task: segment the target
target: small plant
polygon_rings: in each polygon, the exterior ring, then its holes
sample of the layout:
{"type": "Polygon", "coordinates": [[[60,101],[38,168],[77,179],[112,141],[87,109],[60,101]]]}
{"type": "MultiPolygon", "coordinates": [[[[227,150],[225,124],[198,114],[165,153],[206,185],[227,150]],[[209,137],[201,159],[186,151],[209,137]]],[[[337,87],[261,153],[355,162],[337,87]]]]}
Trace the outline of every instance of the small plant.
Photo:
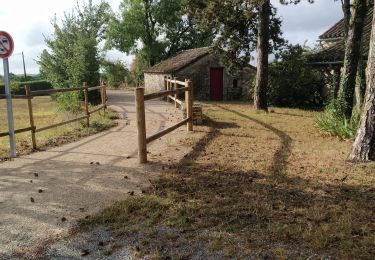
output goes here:
{"type": "Polygon", "coordinates": [[[69,93],[60,93],[56,95],[56,100],[58,104],[58,110],[61,111],[67,111],[76,114],[80,113],[83,109],[81,105],[80,94],[77,92],[73,92],[69,93]]]}
{"type": "Polygon", "coordinates": [[[360,120],[360,111],[357,110],[353,111],[353,115],[350,119],[346,118],[344,114],[345,108],[344,103],[339,100],[334,100],[328,105],[326,107],[322,115],[318,117],[315,121],[315,126],[325,133],[331,136],[335,136],[339,137],[343,139],[351,139],[355,136],[360,120]]]}

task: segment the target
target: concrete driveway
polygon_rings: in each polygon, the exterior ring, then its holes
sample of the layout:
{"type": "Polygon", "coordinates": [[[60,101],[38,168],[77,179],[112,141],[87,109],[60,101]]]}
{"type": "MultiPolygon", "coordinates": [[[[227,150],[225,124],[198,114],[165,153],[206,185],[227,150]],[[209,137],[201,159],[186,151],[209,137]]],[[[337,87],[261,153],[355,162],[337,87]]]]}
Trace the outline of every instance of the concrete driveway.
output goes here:
{"type": "MultiPolygon", "coordinates": [[[[120,91],[108,91],[110,107],[120,112],[122,117],[117,127],[105,132],[89,137],[77,142],[19,158],[12,162],[7,162],[0,164],[0,259],[10,259],[19,256],[30,256],[50,240],[66,235],[77,219],[86,217],[117,200],[127,197],[130,191],[138,193],[149,184],[150,173],[147,169],[138,165],[136,157],[137,151],[135,108],[133,93],[120,91]]],[[[181,113],[175,110],[173,106],[165,102],[157,101],[152,101],[146,103],[146,110],[147,130],[148,134],[154,133],[172,124],[178,120],[181,113]]],[[[166,141],[158,140],[149,146],[153,154],[166,148],[166,141]]]]}

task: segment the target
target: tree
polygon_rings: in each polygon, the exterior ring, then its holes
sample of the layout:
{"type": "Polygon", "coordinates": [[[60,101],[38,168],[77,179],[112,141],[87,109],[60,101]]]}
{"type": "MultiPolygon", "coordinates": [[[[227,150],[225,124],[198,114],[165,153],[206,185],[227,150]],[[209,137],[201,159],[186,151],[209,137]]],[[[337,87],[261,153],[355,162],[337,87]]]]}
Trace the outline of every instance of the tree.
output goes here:
{"type": "Polygon", "coordinates": [[[108,86],[113,87],[119,87],[122,82],[124,82],[125,78],[129,75],[129,70],[128,70],[123,62],[119,61],[112,62],[108,61],[104,61],[102,65],[103,69],[103,76],[105,81],[106,79],[108,86]]]}
{"type": "Polygon", "coordinates": [[[355,161],[364,161],[375,160],[375,12],[374,14],[372,25],[372,30],[370,42],[370,47],[368,59],[367,72],[367,86],[366,93],[365,102],[361,118],[360,126],[357,133],[349,159],[355,161]]]}
{"type": "Polygon", "coordinates": [[[345,54],[343,71],[341,79],[340,88],[340,93],[339,98],[344,110],[344,113],[347,118],[350,118],[352,114],[357,72],[358,65],[361,58],[361,46],[363,29],[364,21],[366,15],[367,7],[366,0],[354,0],[353,5],[353,9],[349,25],[349,29],[347,35],[345,46],[345,54]]]}
{"type": "Polygon", "coordinates": [[[150,67],[147,58],[146,54],[142,51],[139,51],[135,56],[132,63],[130,68],[131,82],[134,86],[139,86],[143,84],[144,80],[144,71],[145,71],[150,67]]]}
{"type": "Polygon", "coordinates": [[[320,72],[312,68],[308,61],[308,55],[312,51],[299,45],[288,45],[280,51],[276,57],[276,60],[269,64],[269,75],[268,98],[269,104],[275,106],[295,107],[304,108],[317,108],[322,106],[323,97],[321,95],[321,91],[324,83],[320,72]]]}
{"type": "Polygon", "coordinates": [[[72,86],[76,87],[82,85],[83,82],[87,82],[89,86],[95,86],[99,84],[100,52],[98,45],[103,39],[108,20],[110,7],[106,2],[101,2],[97,5],[93,5],[91,0],[86,3],[84,2],[82,6],[77,5],[70,14],[65,14],[64,18],[59,26],[56,17],[53,21],[54,33],[52,37],[44,38],[48,48],[43,51],[38,62],[40,66],[41,74],[52,83],[54,87],[68,87],[72,86]]]}
{"type": "Polygon", "coordinates": [[[166,58],[182,50],[210,45],[213,38],[213,34],[202,31],[194,24],[194,20],[190,17],[186,15],[186,7],[185,0],[123,0],[120,6],[120,17],[112,18],[107,36],[108,36],[107,47],[113,47],[123,52],[130,54],[135,54],[142,51],[151,66],[163,58],[166,58]]]}
{"type": "Polygon", "coordinates": [[[256,109],[263,110],[268,110],[267,98],[268,78],[268,63],[269,41],[269,31],[270,15],[271,11],[270,0],[262,0],[259,5],[259,20],[258,24],[257,47],[257,68],[256,83],[254,93],[254,105],[256,109]]]}

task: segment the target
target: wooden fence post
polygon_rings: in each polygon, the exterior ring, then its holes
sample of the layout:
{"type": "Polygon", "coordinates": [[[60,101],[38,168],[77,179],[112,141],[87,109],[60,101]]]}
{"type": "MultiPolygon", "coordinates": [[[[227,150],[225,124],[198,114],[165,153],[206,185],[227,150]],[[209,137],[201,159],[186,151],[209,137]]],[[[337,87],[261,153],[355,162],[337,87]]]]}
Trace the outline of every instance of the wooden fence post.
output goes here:
{"type": "Polygon", "coordinates": [[[27,98],[28,104],[29,117],[30,123],[30,127],[32,128],[31,133],[32,146],[33,150],[35,150],[37,149],[36,140],[35,129],[36,131],[33,115],[32,103],[31,99],[32,99],[31,93],[30,86],[26,85],[28,86],[25,86],[25,90],[27,98]]]}
{"type": "MultiPolygon", "coordinates": [[[[171,85],[170,80],[171,78],[168,76],[167,81],[167,90],[170,90],[170,83],[171,85]]],[[[167,98],[167,102],[170,102],[170,100],[168,96],[165,98],[167,98]]]]}
{"type": "MultiPolygon", "coordinates": [[[[175,101],[174,99],[175,108],[178,108],[177,99],[178,96],[177,93],[174,95],[175,101]]],[[[176,80],[177,82],[177,79],[178,78],[174,77],[174,89],[177,89],[178,87],[176,80]]]]}
{"type": "Polygon", "coordinates": [[[138,129],[138,157],[139,163],[143,164],[147,162],[147,151],[146,134],[145,113],[144,92],[144,88],[136,88],[135,92],[136,106],[137,127],[138,129]]]}
{"type": "Polygon", "coordinates": [[[103,84],[103,90],[104,102],[103,106],[104,104],[104,114],[105,114],[107,107],[107,86],[105,82],[103,84]]]}
{"type": "Polygon", "coordinates": [[[191,80],[185,80],[187,86],[191,88],[184,93],[186,93],[185,97],[186,101],[186,107],[187,117],[191,119],[189,121],[187,124],[187,130],[189,131],[193,131],[193,84],[191,80]]]}
{"type": "Polygon", "coordinates": [[[167,90],[168,86],[167,83],[168,85],[167,80],[167,76],[164,76],[164,90],[167,90]]]}
{"type": "Polygon", "coordinates": [[[87,84],[86,82],[83,83],[84,91],[83,89],[84,93],[85,110],[85,112],[87,117],[86,120],[86,126],[89,127],[90,125],[90,119],[89,106],[88,101],[89,103],[87,84]]]}

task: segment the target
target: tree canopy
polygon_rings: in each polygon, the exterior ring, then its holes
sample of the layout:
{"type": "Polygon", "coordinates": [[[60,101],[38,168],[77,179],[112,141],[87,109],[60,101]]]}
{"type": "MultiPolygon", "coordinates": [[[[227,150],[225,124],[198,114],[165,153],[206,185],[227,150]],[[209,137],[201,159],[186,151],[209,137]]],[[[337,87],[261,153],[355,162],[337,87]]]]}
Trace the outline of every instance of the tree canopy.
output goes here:
{"type": "Polygon", "coordinates": [[[186,8],[187,8],[186,0],[123,0],[120,6],[120,15],[111,20],[107,36],[107,48],[113,47],[123,52],[130,54],[136,54],[141,50],[151,65],[182,50],[210,45],[214,36],[206,31],[202,31],[196,24],[193,18],[187,14],[186,8]]]}
{"type": "Polygon", "coordinates": [[[56,87],[78,86],[87,81],[89,86],[93,86],[99,83],[100,53],[101,53],[98,45],[103,39],[108,21],[110,10],[109,4],[103,1],[96,5],[94,5],[91,0],[81,6],[77,4],[71,13],[65,13],[64,17],[61,22],[57,22],[56,16],[52,22],[54,32],[52,36],[44,38],[48,48],[43,51],[38,62],[40,66],[41,74],[52,83],[56,87]]]}

